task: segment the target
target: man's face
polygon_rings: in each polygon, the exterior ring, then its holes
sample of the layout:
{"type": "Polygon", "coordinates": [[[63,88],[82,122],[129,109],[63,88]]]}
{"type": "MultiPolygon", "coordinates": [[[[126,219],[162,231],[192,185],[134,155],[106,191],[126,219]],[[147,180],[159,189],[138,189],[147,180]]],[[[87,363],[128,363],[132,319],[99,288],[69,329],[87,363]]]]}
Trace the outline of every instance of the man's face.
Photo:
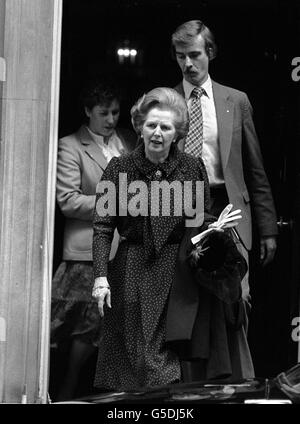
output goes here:
{"type": "Polygon", "coordinates": [[[203,84],[206,80],[208,76],[209,59],[205,50],[205,43],[203,38],[201,34],[195,36],[192,41],[184,46],[176,44],[175,47],[175,53],[177,62],[182,72],[184,79],[194,85],[199,86],[203,84]]]}

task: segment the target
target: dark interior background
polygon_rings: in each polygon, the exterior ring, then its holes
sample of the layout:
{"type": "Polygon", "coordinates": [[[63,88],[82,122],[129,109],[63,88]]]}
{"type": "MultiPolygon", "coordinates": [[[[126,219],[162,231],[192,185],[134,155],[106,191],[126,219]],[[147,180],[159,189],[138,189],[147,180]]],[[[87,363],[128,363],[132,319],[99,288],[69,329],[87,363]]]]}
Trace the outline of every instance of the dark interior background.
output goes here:
{"type": "MultiPolygon", "coordinates": [[[[64,0],[63,17],[59,135],[63,136],[76,130],[81,125],[82,113],[78,107],[78,97],[83,83],[91,76],[108,73],[114,76],[122,88],[124,97],[121,110],[120,125],[131,128],[129,109],[141,94],[155,86],[175,86],[181,78],[179,69],[170,54],[170,37],[177,25],[191,19],[202,19],[215,34],[218,47],[218,56],[210,63],[210,76],[219,82],[247,92],[254,109],[254,117],[261,144],[266,170],[272,187],[279,219],[288,224],[281,224],[276,259],[272,265],[262,270],[258,265],[258,241],[256,236],[251,259],[252,266],[251,287],[253,306],[250,319],[249,339],[257,377],[271,377],[297,363],[297,344],[291,340],[291,319],[299,314],[299,260],[300,256],[298,218],[300,212],[299,171],[299,148],[300,84],[291,79],[292,59],[300,55],[300,2],[296,0],[196,0],[64,0]],[[116,51],[125,44],[138,51],[135,64],[126,61],[123,65],[119,64],[116,51]]],[[[61,259],[63,219],[57,209],[55,239],[54,272],[61,259]]]]}

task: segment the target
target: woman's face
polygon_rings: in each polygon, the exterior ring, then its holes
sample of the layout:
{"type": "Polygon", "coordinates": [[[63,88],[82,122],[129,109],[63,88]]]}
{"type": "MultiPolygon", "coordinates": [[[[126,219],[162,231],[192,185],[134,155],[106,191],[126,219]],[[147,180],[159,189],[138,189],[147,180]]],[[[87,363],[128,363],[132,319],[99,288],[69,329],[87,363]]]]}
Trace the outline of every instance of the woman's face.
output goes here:
{"type": "Polygon", "coordinates": [[[146,156],[152,155],[164,157],[167,157],[172,143],[176,138],[176,134],[175,121],[176,117],[174,112],[170,110],[162,110],[158,108],[154,108],[149,111],[145,121],[143,125],[141,134],[142,134],[145,147],[146,156]]]}
{"type": "Polygon", "coordinates": [[[89,128],[95,133],[107,137],[111,135],[116,127],[118,122],[120,111],[120,105],[118,100],[113,100],[109,106],[99,105],[94,106],[92,109],[85,108],[85,112],[89,120],[89,128]]]}

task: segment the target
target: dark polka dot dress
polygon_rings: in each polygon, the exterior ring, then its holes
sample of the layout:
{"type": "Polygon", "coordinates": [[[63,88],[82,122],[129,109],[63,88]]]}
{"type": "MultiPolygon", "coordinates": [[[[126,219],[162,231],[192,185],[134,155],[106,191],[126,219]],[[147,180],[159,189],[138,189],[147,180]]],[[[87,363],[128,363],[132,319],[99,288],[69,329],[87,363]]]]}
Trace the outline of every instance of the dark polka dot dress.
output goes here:
{"type": "MultiPolygon", "coordinates": [[[[128,390],[146,386],[164,385],[181,379],[179,359],[165,344],[165,329],[168,298],[174,275],[178,249],[185,230],[185,219],[184,212],[179,216],[174,216],[174,202],[171,203],[170,216],[165,216],[167,211],[162,206],[162,199],[160,199],[160,216],[113,216],[100,217],[95,207],[93,253],[95,277],[107,275],[111,288],[112,309],[106,308],[103,322],[104,330],[99,352],[94,385],[100,388],[108,388],[116,390],[128,390]],[[117,227],[122,239],[114,260],[108,264],[108,259],[110,244],[115,226],[117,227]]],[[[172,147],[168,160],[158,166],[151,163],[144,155],[144,146],[140,146],[131,154],[112,159],[101,179],[114,182],[117,188],[116,195],[117,200],[122,192],[118,189],[119,173],[127,174],[127,184],[133,181],[144,181],[148,188],[148,206],[150,211],[151,196],[150,192],[151,182],[155,180],[178,181],[190,181],[205,180],[205,193],[201,193],[207,205],[209,201],[207,178],[205,169],[202,161],[184,153],[180,153],[176,147],[172,147]]],[[[132,197],[132,194],[128,194],[128,203],[132,197]]],[[[196,193],[192,193],[194,203],[196,193]]],[[[102,196],[98,193],[96,201],[102,196]]]]}

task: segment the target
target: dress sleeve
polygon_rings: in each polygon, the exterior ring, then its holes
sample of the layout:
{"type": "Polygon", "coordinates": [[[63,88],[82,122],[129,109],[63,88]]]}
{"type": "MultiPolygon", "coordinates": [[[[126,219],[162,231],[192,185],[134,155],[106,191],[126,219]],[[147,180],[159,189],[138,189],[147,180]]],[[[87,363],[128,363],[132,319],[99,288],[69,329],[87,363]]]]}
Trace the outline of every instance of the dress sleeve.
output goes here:
{"type": "Polygon", "coordinates": [[[117,204],[118,194],[119,158],[117,157],[112,158],[104,172],[96,188],[96,198],[93,222],[93,249],[92,247],[94,270],[94,277],[107,276],[107,267],[114,231],[117,225],[117,204]]]}

